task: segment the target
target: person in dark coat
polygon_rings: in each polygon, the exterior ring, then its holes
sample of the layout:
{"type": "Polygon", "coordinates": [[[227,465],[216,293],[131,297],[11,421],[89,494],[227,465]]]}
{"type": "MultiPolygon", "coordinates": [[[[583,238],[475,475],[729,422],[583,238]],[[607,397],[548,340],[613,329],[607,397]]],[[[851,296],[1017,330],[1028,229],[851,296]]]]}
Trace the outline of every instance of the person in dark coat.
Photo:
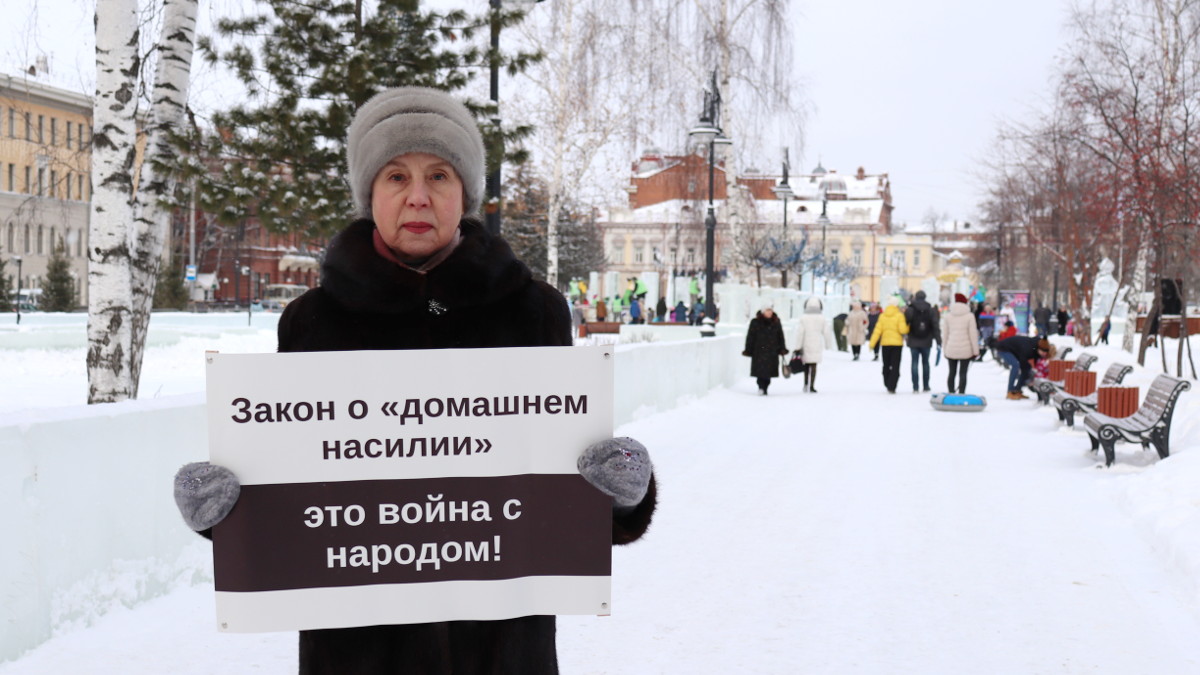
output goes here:
{"type": "Polygon", "coordinates": [[[657,302],[656,309],[656,316],[655,320],[659,322],[664,322],[668,320],[668,307],[664,297],[660,297],[657,302]]]}
{"type": "Polygon", "coordinates": [[[1057,312],[1057,318],[1058,324],[1057,329],[1059,335],[1065,335],[1067,325],[1070,319],[1070,315],[1064,308],[1060,307],[1057,312]]]}
{"type": "Polygon", "coordinates": [[[677,323],[688,323],[688,312],[686,307],[682,301],[679,301],[673,311],[673,321],[677,323]]]}
{"type": "MultiPolygon", "coordinates": [[[[878,303],[871,303],[868,312],[868,317],[867,336],[873,335],[876,324],[880,317],[882,310],[878,303]]],[[[877,361],[879,357],[880,344],[877,341],[872,348],[874,354],[872,361],[877,361]]]]}
{"type": "Polygon", "coordinates": [[[787,354],[787,350],[781,322],[769,304],[758,312],[749,325],[743,355],[751,358],[751,376],[756,378],[760,394],[766,395],[772,378],[778,377],[779,373],[780,357],[787,354]]]}
{"type": "Polygon", "coordinates": [[[1000,340],[995,345],[995,350],[1009,370],[1007,400],[1020,400],[1030,398],[1020,390],[1032,378],[1032,360],[1047,358],[1051,351],[1051,346],[1048,339],[1017,335],[1000,340]]]}
{"type": "Polygon", "coordinates": [[[1033,314],[1038,336],[1043,337],[1048,336],[1050,332],[1050,326],[1051,310],[1043,305],[1039,304],[1038,308],[1034,310],[1033,314]]]}
{"type": "MultiPolygon", "coordinates": [[[[483,194],[484,148],[474,119],[462,104],[442,91],[409,87],[382,92],[359,109],[348,133],[349,178],[360,217],[332,239],[321,267],[321,284],[289,304],[278,324],[279,352],[558,346],[571,345],[570,318],[564,296],[549,285],[535,279],[502,238],[490,234],[476,215],[483,194]]],[[[300,631],[298,668],[303,675],[370,675],[383,673],[545,675],[558,674],[554,616],[528,616],[492,621],[457,621],[300,631]]],[[[657,500],[649,453],[631,438],[604,440],[585,449],[576,464],[583,478],[613,499],[612,542],[620,545],[639,539],[648,528],[657,500]]],[[[204,536],[233,509],[241,486],[227,468],[203,462],[184,466],[175,477],[175,498],[186,523],[204,536]]]]}
{"type": "Polygon", "coordinates": [[[937,310],[926,301],[926,293],[919,289],[904,312],[906,321],[910,330],[906,337],[906,342],[912,358],[911,369],[912,384],[914,393],[922,390],[926,392],[931,391],[930,382],[931,371],[929,362],[930,352],[934,341],[940,347],[942,343],[940,328],[940,316],[937,310]]]}

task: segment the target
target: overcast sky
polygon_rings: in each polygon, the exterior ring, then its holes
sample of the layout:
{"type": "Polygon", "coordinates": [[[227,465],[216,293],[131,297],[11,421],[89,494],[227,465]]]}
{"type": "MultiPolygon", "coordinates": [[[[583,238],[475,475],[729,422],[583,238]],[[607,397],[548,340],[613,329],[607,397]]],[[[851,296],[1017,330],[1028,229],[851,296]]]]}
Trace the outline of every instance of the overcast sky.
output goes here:
{"type": "MultiPolygon", "coordinates": [[[[827,168],[850,174],[862,165],[868,173],[887,172],[891,177],[897,221],[918,224],[930,208],[960,220],[975,220],[980,188],[972,173],[988,152],[999,119],[1027,119],[1032,111],[1045,106],[1070,0],[1011,0],[1002,3],[955,0],[851,0],[792,0],[796,81],[811,112],[803,153],[792,161],[796,171],[809,172],[820,161],[827,168]]],[[[0,18],[0,73],[15,73],[29,62],[29,54],[50,53],[56,84],[81,89],[83,79],[76,73],[92,69],[88,61],[94,58],[91,36],[94,0],[4,0],[0,18]]],[[[202,13],[228,11],[242,0],[201,0],[202,13]]]]}
{"type": "Polygon", "coordinates": [[[961,220],[974,220],[980,189],[971,172],[989,149],[999,119],[1027,119],[1031,110],[1043,108],[1050,91],[1051,76],[1069,6],[1069,0],[1009,0],[1005,2],[975,2],[959,0],[853,0],[849,2],[793,0],[796,69],[803,81],[806,98],[813,105],[801,168],[808,173],[820,160],[825,167],[849,174],[862,165],[868,173],[889,172],[898,221],[916,224],[930,207],[961,220]]]}

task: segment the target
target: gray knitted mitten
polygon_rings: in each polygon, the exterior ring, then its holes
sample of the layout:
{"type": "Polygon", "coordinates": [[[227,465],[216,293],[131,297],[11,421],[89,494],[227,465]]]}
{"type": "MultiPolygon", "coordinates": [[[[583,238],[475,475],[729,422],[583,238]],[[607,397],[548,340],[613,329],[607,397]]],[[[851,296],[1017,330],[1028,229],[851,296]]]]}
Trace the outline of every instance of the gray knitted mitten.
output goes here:
{"type": "Polygon", "coordinates": [[[174,480],[174,499],[187,525],[195,531],[202,531],[211,528],[225,518],[232,509],[240,493],[240,483],[231,471],[224,467],[204,462],[194,462],[183,466],[177,473],[174,480]]]}
{"type": "Polygon", "coordinates": [[[629,512],[641,502],[646,495],[653,468],[646,448],[640,442],[628,437],[618,437],[596,443],[588,447],[577,461],[577,466],[582,476],[597,489],[613,497],[615,510],[619,512],[629,512]]]}

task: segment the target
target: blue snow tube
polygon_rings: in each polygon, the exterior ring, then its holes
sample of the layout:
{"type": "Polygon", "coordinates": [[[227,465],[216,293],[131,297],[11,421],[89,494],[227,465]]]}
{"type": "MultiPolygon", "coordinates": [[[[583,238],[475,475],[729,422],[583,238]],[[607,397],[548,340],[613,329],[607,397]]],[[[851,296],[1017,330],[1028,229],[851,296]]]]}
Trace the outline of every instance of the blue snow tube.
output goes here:
{"type": "Polygon", "coordinates": [[[985,397],[968,394],[939,393],[931,396],[930,403],[934,409],[944,411],[977,412],[985,409],[987,403],[985,397]]]}

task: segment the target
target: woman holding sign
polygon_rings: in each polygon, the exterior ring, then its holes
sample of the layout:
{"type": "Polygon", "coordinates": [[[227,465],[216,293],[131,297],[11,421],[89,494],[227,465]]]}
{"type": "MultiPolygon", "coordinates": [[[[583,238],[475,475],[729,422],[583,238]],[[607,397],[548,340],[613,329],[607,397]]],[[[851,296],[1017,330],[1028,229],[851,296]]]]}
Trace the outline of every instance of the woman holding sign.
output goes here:
{"type": "MultiPolygon", "coordinates": [[[[322,266],[321,284],[289,304],[279,322],[278,335],[280,352],[554,346],[572,345],[570,312],[561,292],[533,277],[503,239],[487,232],[477,215],[484,189],[484,144],[473,117],[461,103],[440,90],[408,87],[381,92],[360,108],[348,132],[348,176],[359,217],[331,241],[322,266]]],[[[554,616],[529,616],[497,621],[465,621],[300,631],[300,673],[557,673],[554,616]]],[[[656,502],[651,462],[644,447],[631,438],[615,438],[584,448],[577,465],[583,478],[613,499],[612,540],[615,545],[633,542],[647,530],[656,502]]],[[[176,476],[175,498],[189,527],[205,535],[230,512],[239,495],[239,483],[229,470],[205,462],[185,465],[176,476]]]]}

